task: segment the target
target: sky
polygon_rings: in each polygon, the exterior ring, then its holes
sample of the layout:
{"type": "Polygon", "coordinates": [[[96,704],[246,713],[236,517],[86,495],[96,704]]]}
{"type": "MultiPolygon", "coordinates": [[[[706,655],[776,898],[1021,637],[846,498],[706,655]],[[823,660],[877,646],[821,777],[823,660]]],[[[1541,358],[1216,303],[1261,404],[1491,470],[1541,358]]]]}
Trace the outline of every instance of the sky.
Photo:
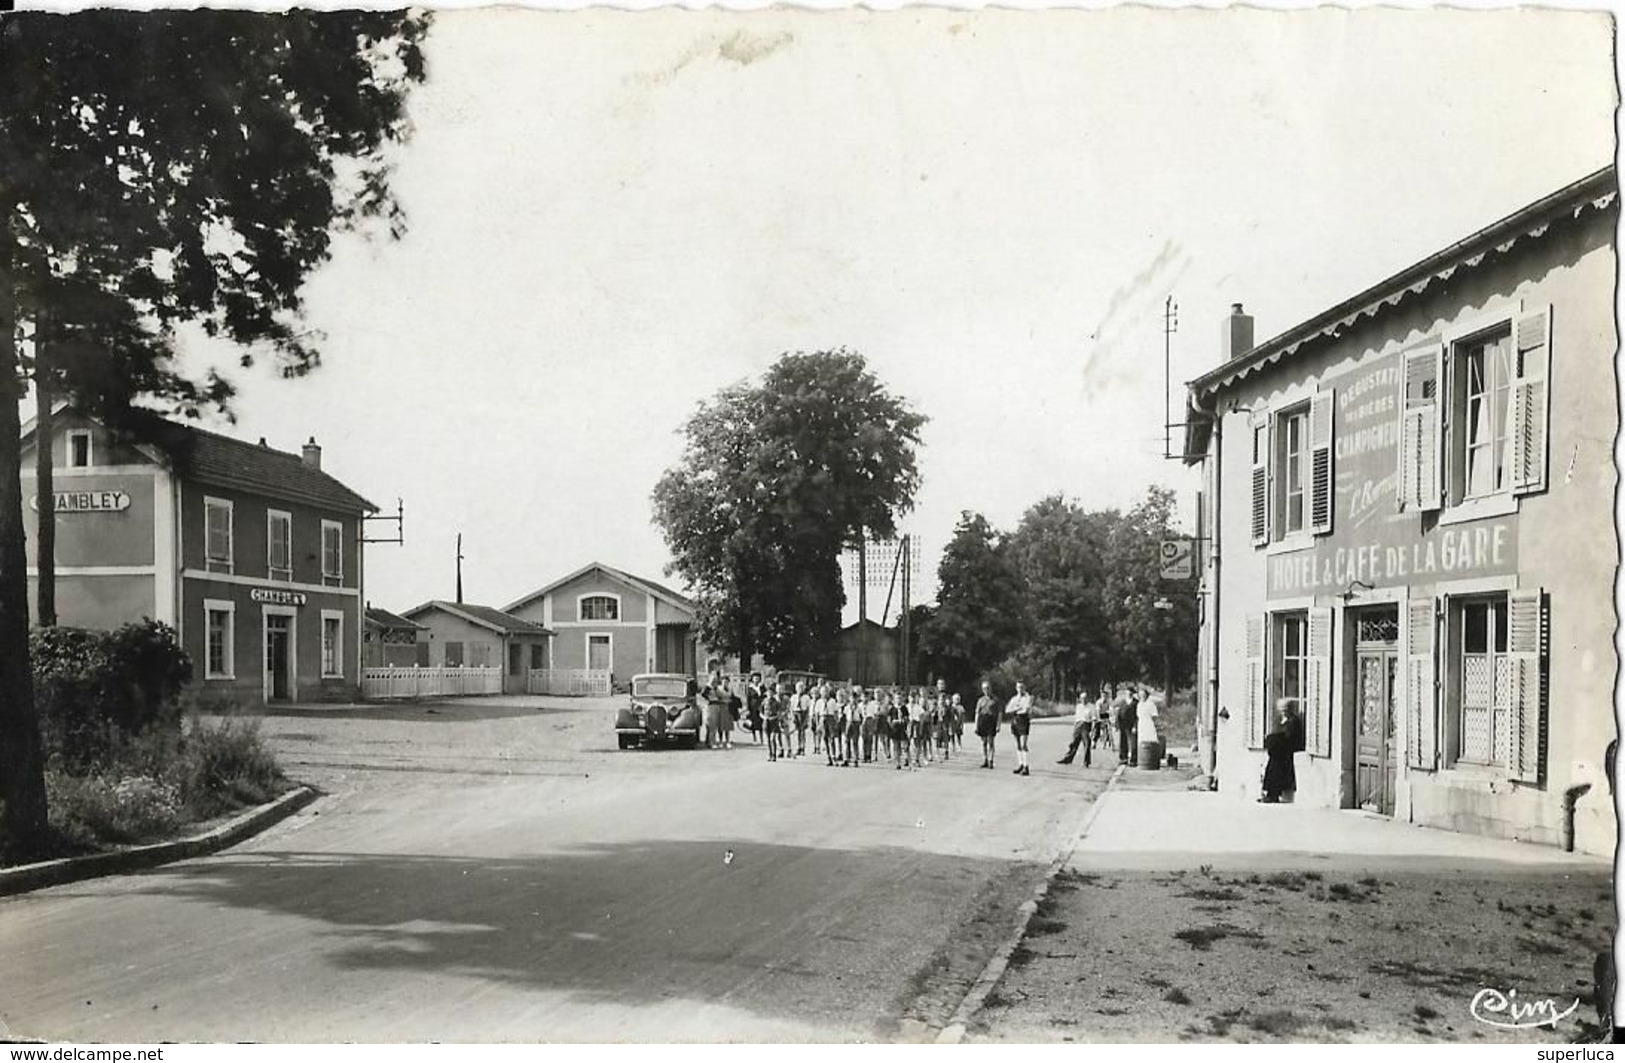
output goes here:
{"type": "MultiPolygon", "coordinates": [[[[670,556],[651,518],[650,489],[681,452],[680,427],[699,401],[792,350],[858,349],[887,387],[929,417],[919,454],[924,483],[903,527],[921,537],[927,584],[961,510],[977,510],[1006,530],[1038,499],[1057,492],[1090,507],[1129,506],[1153,483],[1177,489],[1189,519],[1196,477],[1162,456],[1164,299],[1180,306],[1171,359],[1176,415],[1184,381],[1217,364],[1220,324],[1232,301],[1246,304],[1262,340],[1612,160],[1614,151],[1612,24],[1598,12],[1421,10],[1169,11],[1135,8],[1098,11],[574,12],[493,9],[440,12],[427,42],[428,79],[410,98],[413,137],[395,153],[394,187],[410,225],[404,239],[346,237],[307,285],[309,323],[324,334],[322,368],[299,382],[240,371],[237,434],[291,450],[315,435],[328,470],[388,510],[404,498],[406,544],[368,546],[366,597],[393,610],[454,593],[454,536],[462,532],[466,599],[500,606],[595,559],[660,580],[670,556]]],[[[232,366],[236,352],[188,337],[187,360],[232,366]]]]}

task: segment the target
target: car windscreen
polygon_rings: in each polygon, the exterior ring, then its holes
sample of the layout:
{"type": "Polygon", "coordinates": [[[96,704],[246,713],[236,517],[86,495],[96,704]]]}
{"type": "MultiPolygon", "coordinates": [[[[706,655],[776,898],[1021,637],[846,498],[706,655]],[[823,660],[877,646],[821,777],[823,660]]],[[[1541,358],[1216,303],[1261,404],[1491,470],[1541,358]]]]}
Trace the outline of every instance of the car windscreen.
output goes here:
{"type": "Polygon", "coordinates": [[[680,678],[635,679],[632,692],[634,697],[669,698],[681,698],[686,696],[688,687],[687,681],[680,678]]]}

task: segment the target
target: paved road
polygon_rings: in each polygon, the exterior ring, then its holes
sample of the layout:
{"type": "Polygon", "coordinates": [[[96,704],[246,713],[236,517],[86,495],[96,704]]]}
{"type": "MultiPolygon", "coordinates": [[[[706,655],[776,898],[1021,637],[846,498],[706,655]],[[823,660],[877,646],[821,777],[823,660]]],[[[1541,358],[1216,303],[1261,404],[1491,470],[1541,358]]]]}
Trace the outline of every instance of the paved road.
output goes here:
{"type": "Polygon", "coordinates": [[[998,771],[979,770],[977,753],[915,772],[827,768],[821,758],[774,764],[749,744],[727,751],[615,751],[609,701],[506,698],[392,707],[284,710],[263,723],[294,775],[318,784],[328,795],[299,815],[222,856],[0,900],[0,1025],[21,1036],[89,1041],[910,1040],[945,1022],[1059,845],[1071,837],[1108,773],[1053,765],[1067,728],[1059,721],[1034,727],[1034,776],[1015,778],[1008,735],[998,771]]]}

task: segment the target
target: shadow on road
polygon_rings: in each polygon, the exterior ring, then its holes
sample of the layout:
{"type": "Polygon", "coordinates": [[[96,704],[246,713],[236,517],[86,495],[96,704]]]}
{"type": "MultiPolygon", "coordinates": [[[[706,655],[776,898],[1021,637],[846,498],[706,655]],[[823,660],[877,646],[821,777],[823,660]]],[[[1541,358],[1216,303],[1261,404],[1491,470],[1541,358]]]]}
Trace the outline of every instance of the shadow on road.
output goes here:
{"type": "Polygon", "coordinates": [[[602,712],[613,703],[606,699],[569,699],[513,696],[501,697],[355,703],[339,705],[289,705],[273,704],[241,715],[273,720],[323,719],[443,723],[505,719],[543,714],[551,716],[584,712],[602,712]]]}
{"type": "MultiPolygon", "coordinates": [[[[1031,863],[947,856],[890,846],[856,850],[710,841],[661,841],[594,845],[510,859],[310,852],[253,853],[164,867],[140,877],[151,885],[134,892],[195,899],[201,909],[236,908],[288,915],[320,924],[310,932],[290,931],[327,965],[349,972],[432,972],[570,993],[572,1001],[636,1007],[669,999],[717,1000],[768,1017],[831,1027],[831,1037],[896,1037],[905,1016],[942,1024],[1007,927],[1009,915],[1041,869],[1031,863]],[[919,1002],[928,989],[941,999],[919,1002]]],[[[716,1029],[717,1040],[740,1035],[716,1029]]]]}

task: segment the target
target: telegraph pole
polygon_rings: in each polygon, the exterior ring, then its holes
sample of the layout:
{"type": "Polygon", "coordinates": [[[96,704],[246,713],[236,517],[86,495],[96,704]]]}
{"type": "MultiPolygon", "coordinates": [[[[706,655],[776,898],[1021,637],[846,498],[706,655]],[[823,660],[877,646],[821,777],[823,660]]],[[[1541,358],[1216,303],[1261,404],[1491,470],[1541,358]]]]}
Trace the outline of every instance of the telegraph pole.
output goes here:
{"type": "Polygon", "coordinates": [[[905,693],[911,688],[911,674],[910,641],[911,632],[910,611],[910,588],[911,544],[912,536],[905,534],[902,538],[901,566],[902,570],[900,629],[900,646],[901,658],[899,672],[905,693]]]}
{"type": "Polygon", "coordinates": [[[462,550],[462,534],[458,533],[456,541],[456,602],[462,605],[463,599],[462,561],[465,559],[462,550]]]}
{"type": "Polygon", "coordinates": [[[1171,337],[1178,329],[1178,307],[1171,294],[1166,298],[1163,327],[1165,343],[1165,387],[1164,391],[1165,407],[1164,426],[1165,430],[1164,451],[1164,459],[1170,459],[1184,456],[1174,454],[1171,445],[1171,428],[1184,426],[1171,423],[1171,337]]]}
{"type": "Polygon", "coordinates": [[[858,570],[858,609],[856,679],[859,686],[868,687],[868,677],[866,669],[866,625],[867,613],[866,604],[867,576],[866,559],[867,547],[865,531],[860,528],[858,540],[857,556],[858,570]]]}

